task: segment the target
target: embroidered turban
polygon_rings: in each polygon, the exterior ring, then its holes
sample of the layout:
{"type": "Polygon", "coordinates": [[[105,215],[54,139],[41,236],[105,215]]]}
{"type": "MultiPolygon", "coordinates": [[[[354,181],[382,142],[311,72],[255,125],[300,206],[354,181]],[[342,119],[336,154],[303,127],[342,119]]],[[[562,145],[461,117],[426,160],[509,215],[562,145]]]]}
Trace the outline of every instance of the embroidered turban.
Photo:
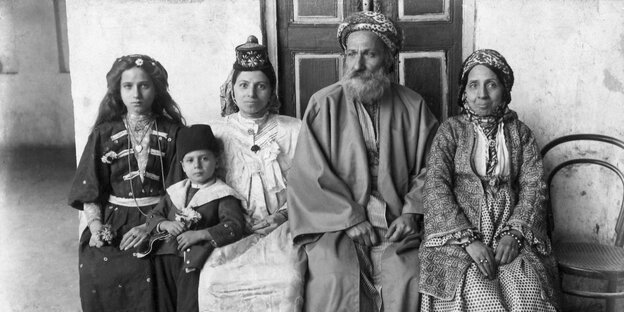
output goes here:
{"type": "Polygon", "coordinates": [[[392,55],[396,56],[402,47],[403,37],[402,29],[391,20],[381,13],[368,11],[361,11],[363,12],[358,12],[346,18],[343,23],[340,24],[337,31],[338,40],[343,50],[346,50],[346,46],[347,40],[350,34],[357,31],[370,31],[379,37],[390,50],[392,55]]]}
{"type": "Polygon", "coordinates": [[[462,66],[460,78],[460,89],[458,102],[460,106],[463,106],[464,96],[468,75],[473,68],[478,65],[484,65],[494,72],[505,87],[505,101],[507,105],[511,100],[510,92],[514,82],[514,76],[513,71],[503,56],[497,51],[490,49],[482,49],[473,52],[463,63],[462,66]]]}

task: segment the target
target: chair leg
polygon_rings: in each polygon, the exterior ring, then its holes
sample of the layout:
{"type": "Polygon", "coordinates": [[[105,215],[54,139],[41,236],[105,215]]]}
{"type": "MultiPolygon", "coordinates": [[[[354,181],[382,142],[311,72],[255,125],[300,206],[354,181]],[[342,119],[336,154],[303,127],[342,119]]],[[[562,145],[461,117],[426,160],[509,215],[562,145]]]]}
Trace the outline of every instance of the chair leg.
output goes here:
{"type": "MultiPolygon", "coordinates": [[[[616,306],[616,298],[607,298],[606,301],[606,307],[605,311],[610,312],[615,312],[616,306]]],[[[608,292],[613,293],[617,292],[617,279],[609,279],[608,282],[607,289],[608,287],[608,292]]]]}

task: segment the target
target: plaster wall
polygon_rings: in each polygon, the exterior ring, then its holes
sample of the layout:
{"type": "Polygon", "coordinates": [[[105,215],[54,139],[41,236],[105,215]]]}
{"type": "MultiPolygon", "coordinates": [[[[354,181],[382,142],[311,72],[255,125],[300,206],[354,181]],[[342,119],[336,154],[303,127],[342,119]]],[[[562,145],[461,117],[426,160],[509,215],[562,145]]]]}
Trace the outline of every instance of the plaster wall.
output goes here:
{"type": "Polygon", "coordinates": [[[0,148],[13,148],[23,146],[59,146],[74,145],[73,109],[70,93],[70,74],[60,72],[53,1],[27,0],[0,1],[0,148]]]}
{"type": "MultiPolygon", "coordinates": [[[[592,133],[608,135],[624,140],[624,2],[615,0],[553,0],[549,1],[525,0],[481,0],[471,1],[474,8],[474,25],[474,49],[491,48],[503,53],[513,70],[516,79],[512,92],[512,101],[510,106],[533,131],[540,147],[560,136],[576,133],[592,133]]],[[[561,172],[552,184],[552,199],[555,206],[555,241],[570,239],[610,244],[614,243],[614,226],[622,199],[622,185],[611,171],[591,168],[575,168],[561,172]]],[[[563,160],[579,156],[609,160],[624,171],[624,152],[598,143],[582,144],[568,143],[549,153],[545,159],[545,166],[547,170],[563,160]]]]}
{"type": "Polygon", "coordinates": [[[67,0],[68,32],[74,109],[77,155],[81,154],[96,116],[99,104],[106,91],[105,76],[116,58],[123,55],[140,53],[152,56],[166,68],[169,74],[170,94],[179,105],[188,124],[205,123],[220,116],[219,88],[228,76],[235,58],[234,47],[245,42],[248,35],[253,34],[262,42],[259,0],[159,0],[155,1],[137,0],[67,0]]]}
{"type": "MultiPolygon", "coordinates": [[[[624,2],[599,0],[559,0],[555,1],[481,0],[476,2],[475,39],[475,49],[492,48],[502,53],[513,68],[516,78],[512,92],[512,101],[510,106],[533,131],[540,147],[553,139],[563,135],[575,133],[597,133],[624,139],[624,2]]],[[[608,243],[613,241],[613,235],[606,230],[587,230],[596,218],[614,219],[618,211],[613,205],[620,202],[617,198],[622,186],[610,182],[606,179],[595,182],[604,188],[601,198],[594,198],[600,202],[611,203],[610,208],[599,216],[585,208],[569,202],[569,213],[579,219],[581,224],[573,225],[569,234],[584,236],[588,239],[608,243]]],[[[546,156],[547,166],[552,163],[551,159],[568,158],[582,147],[572,143],[568,146],[563,146],[563,153],[553,152],[554,157],[546,156]]],[[[604,151],[610,153],[602,157],[612,159],[623,168],[624,155],[596,146],[588,146],[593,155],[604,151]]],[[[583,181],[576,184],[577,191],[570,189],[565,191],[570,196],[577,195],[586,185],[583,181]]]]}

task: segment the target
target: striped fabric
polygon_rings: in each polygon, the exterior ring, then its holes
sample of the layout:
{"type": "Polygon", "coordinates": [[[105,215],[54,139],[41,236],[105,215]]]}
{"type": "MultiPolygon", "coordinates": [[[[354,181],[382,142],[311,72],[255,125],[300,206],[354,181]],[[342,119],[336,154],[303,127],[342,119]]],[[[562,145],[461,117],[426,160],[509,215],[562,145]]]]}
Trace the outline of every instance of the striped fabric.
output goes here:
{"type": "Polygon", "coordinates": [[[379,124],[378,119],[379,105],[373,105],[366,106],[356,101],[355,104],[358,116],[368,153],[369,171],[371,175],[371,194],[366,209],[368,220],[374,228],[376,236],[380,240],[378,244],[369,248],[355,243],[361,270],[361,286],[366,298],[361,305],[360,309],[370,309],[370,311],[383,311],[381,271],[382,257],[384,251],[392,243],[385,238],[388,227],[386,217],[386,204],[377,189],[377,178],[379,159],[379,146],[377,138],[379,124]],[[364,304],[368,301],[372,301],[372,304],[364,304]]]}

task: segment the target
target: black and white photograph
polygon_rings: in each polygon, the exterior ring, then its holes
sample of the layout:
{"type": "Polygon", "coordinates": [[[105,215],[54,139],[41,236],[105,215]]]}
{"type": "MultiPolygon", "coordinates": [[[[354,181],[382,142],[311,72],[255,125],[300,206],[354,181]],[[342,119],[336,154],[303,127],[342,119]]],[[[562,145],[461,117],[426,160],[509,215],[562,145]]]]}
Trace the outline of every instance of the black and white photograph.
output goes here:
{"type": "Polygon", "coordinates": [[[0,0],[0,312],[468,312],[497,311],[608,312],[624,311],[624,0],[0,0]]]}

